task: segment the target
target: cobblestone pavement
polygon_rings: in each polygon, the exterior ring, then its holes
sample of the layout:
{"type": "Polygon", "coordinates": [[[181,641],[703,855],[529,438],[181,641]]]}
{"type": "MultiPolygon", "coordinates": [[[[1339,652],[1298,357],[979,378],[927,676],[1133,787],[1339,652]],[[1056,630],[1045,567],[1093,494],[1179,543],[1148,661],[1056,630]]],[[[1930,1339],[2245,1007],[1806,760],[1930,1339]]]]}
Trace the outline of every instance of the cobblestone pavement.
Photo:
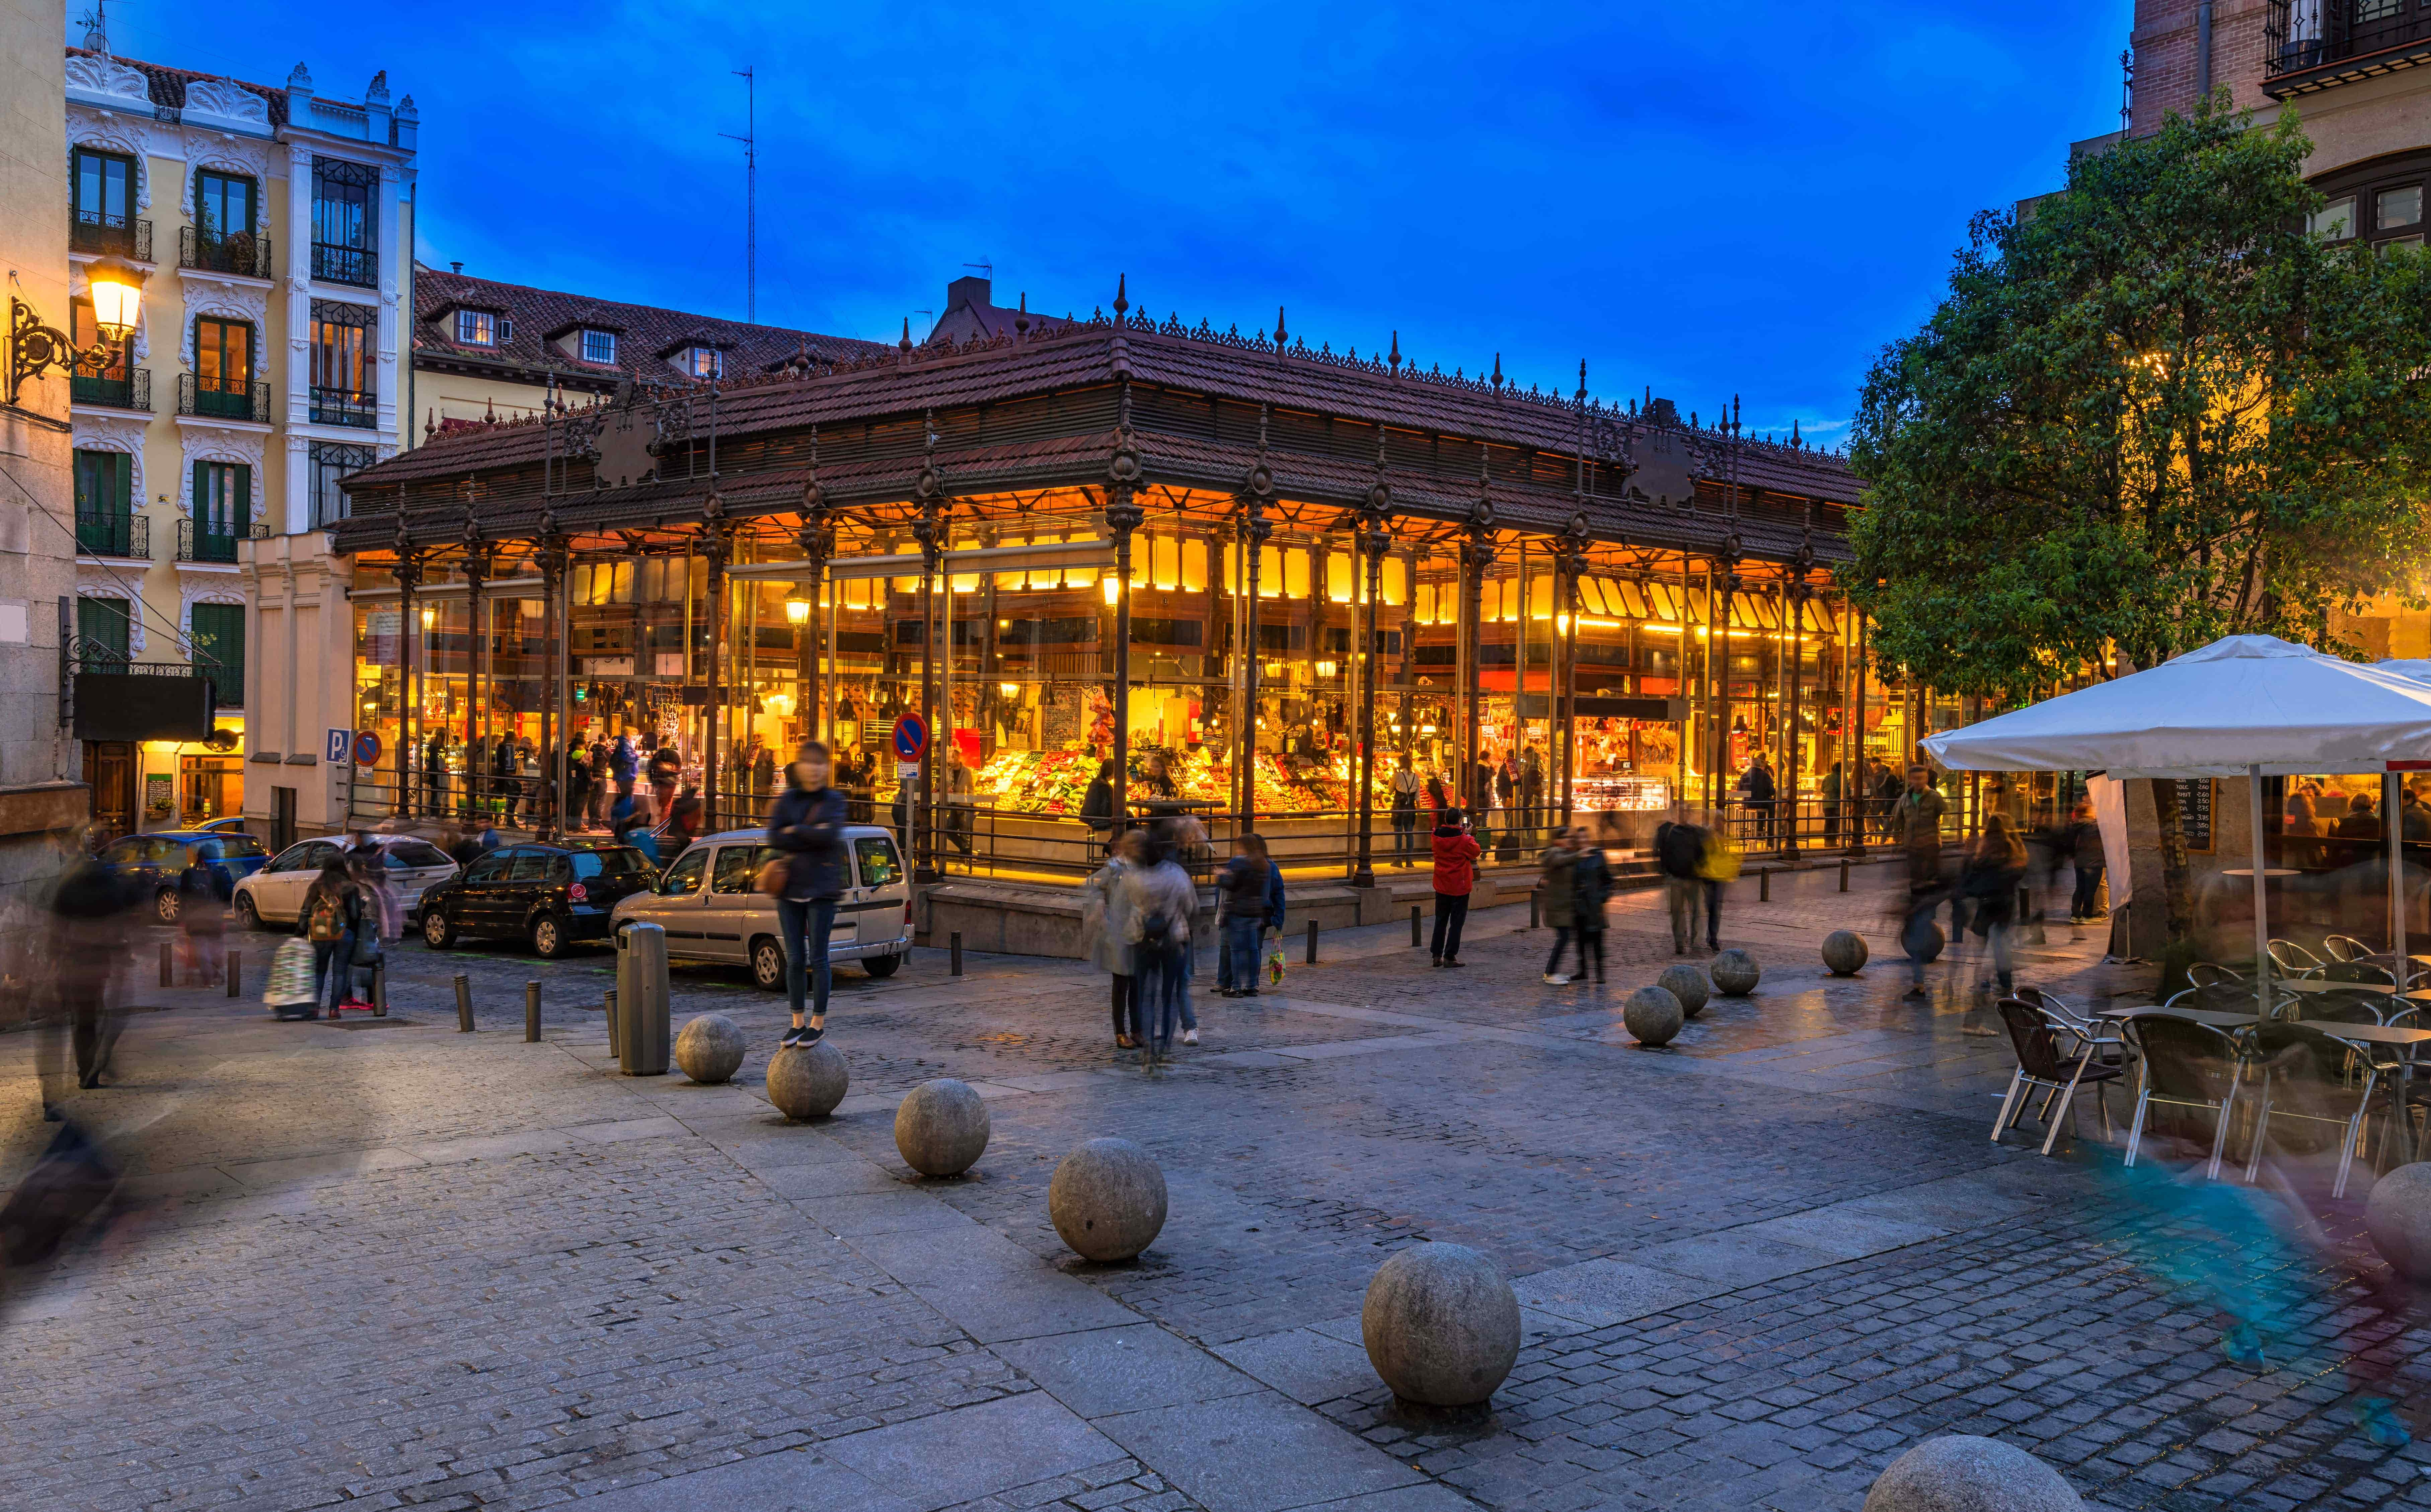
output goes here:
{"type": "MultiPolygon", "coordinates": [[[[1110,1050],[1103,980],[1073,964],[972,956],[961,980],[930,949],[884,983],[840,967],[832,1029],[854,1080],[834,1119],[787,1126],[760,1096],[783,1002],[726,971],[679,968],[677,1014],[726,1012],[755,1045],[732,1086],[613,1075],[595,1003],[612,980],[604,952],[546,964],[511,950],[397,951],[387,1021],[278,1025],[219,995],[137,985],[119,1084],[75,1099],[130,1170],[120,1213],[45,1267],[13,1273],[0,1310],[0,1483],[45,1508],[1082,1508],[1433,1512],[1437,1507],[1851,1509],[1895,1454],[1936,1432],[1989,1433],[2041,1454],[2096,1504],[2120,1508],[2431,1506],[2431,1452],[2374,1450],[2353,1430],[2341,1344],[2395,1369],[2409,1398],[2424,1337],[2371,1307],[2351,1202],[2331,1211],[2321,1248],[2254,1253],[2253,1270],[2307,1301],[2270,1369],[2235,1368],[2216,1349],[2222,1319],[2148,1263],[2200,1233],[2131,1197],[2091,1133],[2053,1161],[1983,1136],[2012,1062],[2003,1040],[1965,1034],[1981,947],[1963,943],[1916,1002],[1881,919],[1890,868],[1857,867],[1844,896],[1832,870],[1736,886],[1724,931],[1767,966],[1754,998],[1716,1000],[1668,1050],[1637,1049],[1618,1025],[1618,1000],[1674,958],[1657,895],[1616,899],[1605,986],[1539,984],[1549,937],[1510,908],[1477,916],[1462,973],[1429,971],[1400,924],[1331,935],[1277,996],[1199,1002],[1204,1042],[1153,1079],[1110,1050]],[[1454,1428],[1404,1420],[1365,1360],[1356,1315],[1375,1266],[1419,1239],[1455,1240],[1494,1253],[1521,1293],[1526,1342],[1488,1422],[1454,1428]],[[1105,1133],[1139,1139],[1165,1168],[1172,1217],[1140,1263],[1094,1267],[1065,1250],[1045,1217],[1048,1179],[1074,1143],[1105,1133]],[[969,1177],[919,1182],[895,1153],[891,1114],[905,1088],[950,1074],[989,1098],[994,1138],[969,1177]],[[1815,942],[1843,925],[1870,934],[1877,959],[1858,979],[1824,977],[1815,942]],[[525,981],[544,983],[545,1043],[521,1042],[525,981]],[[455,1033],[452,976],[474,990],[480,1032],[455,1033]]],[[[2138,1000],[2147,972],[2099,964],[2100,932],[2057,928],[2020,948],[2020,978],[2100,1002],[2138,1000]]],[[[0,1039],[0,1178],[12,1179],[41,1148],[25,1035],[0,1039]]],[[[257,979],[273,937],[244,938],[257,979]]]]}

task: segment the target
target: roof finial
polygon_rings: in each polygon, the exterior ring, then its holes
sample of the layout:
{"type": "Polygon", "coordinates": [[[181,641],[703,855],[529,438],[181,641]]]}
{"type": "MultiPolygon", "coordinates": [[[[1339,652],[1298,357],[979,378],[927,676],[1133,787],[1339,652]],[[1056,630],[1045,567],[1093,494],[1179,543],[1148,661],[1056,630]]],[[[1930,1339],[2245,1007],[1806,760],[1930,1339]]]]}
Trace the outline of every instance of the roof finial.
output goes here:
{"type": "Polygon", "coordinates": [[[1026,307],[1026,291],[1020,294],[1018,308],[1014,324],[1017,341],[1025,336],[1030,324],[1026,307]]]}
{"type": "Polygon", "coordinates": [[[939,438],[934,423],[934,414],[933,408],[924,410],[924,456],[932,465],[934,454],[939,438]]]}
{"type": "Polygon", "coordinates": [[[1124,324],[1130,304],[1127,295],[1127,274],[1118,274],[1118,284],[1117,293],[1113,302],[1113,307],[1115,316],[1115,323],[1118,327],[1124,324]]]}
{"type": "Polygon", "coordinates": [[[1398,344],[1398,329],[1392,332],[1391,349],[1387,361],[1394,377],[1398,377],[1398,369],[1402,361],[1398,344]]]}
{"type": "Polygon", "coordinates": [[[1578,403],[1584,407],[1587,397],[1587,363],[1585,359],[1582,358],[1579,368],[1579,385],[1575,397],[1578,403]]]}
{"type": "Polygon", "coordinates": [[[1798,420],[1794,418],[1791,437],[1788,445],[1794,449],[1802,449],[1803,444],[1798,420]]]}
{"type": "Polygon", "coordinates": [[[1492,376],[1490,380],[1499,397],[1501,388],[1506,380],[1503,376],[1498,352],[1495,357],[1495,361],[1492,376]]]}
{"type": "Polygon", "coordinates": [[[435,410],[427,407],[425,433],[426,445],[438,432],[435,421],[435,410]]]}
{"type": "Polygon", "coordinates": [[[1285,328],[1284,308],[1279,304],[1275,333],[1275,340],[1278,356],[1284,350],[1287,341],[1287,335],[1285,328]]]}
{"type": "Polygon", "coordinates": [[[909,330],[908,314],[903,319],[902,330],[898,345],[899,351],[907,359],[913,348],[913,344],[909,330]]]}

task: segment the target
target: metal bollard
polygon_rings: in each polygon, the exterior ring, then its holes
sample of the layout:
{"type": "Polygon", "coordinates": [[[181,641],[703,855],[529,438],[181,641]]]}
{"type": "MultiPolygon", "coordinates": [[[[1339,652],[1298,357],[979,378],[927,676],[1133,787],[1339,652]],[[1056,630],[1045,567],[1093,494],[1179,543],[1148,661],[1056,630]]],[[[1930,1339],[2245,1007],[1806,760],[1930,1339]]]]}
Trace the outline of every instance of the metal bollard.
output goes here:
{"type": "Polygon", "coordinates": [[[1305,955],[1305,964],[1314,966],[1317,962],[1318,954],[1317,950],[1318,924],[1314,918],[1307,922],[1305,955]]]}
{"type": "Polygon", "coordinates": [[[960,932],[949,932],[949,976],[960,977],[964,975],[963,945],[963,937],[960,932]]]}
{"type": "Polygon", "coordinates": [[[1850,868],[1848,860],[1844,858],[1839,862],[1838,891],[1846,894],[1849,890],[1850,868]]]}
{"type": "Polygon", "coordinates": [[[1759,901],[1769,901],[1769,880],[1771,872],[1768,869],[1758,871],[1759,888],[1759,901]]]}
{"type": "Polygon", "coordinates": [[[457,1001],[459,1033],[475,1033],[475,1022],[468,976],[464,974],[456,974],[453,979],[454,988],[457,1001]]]}
{"type": "Polygon", "coordinates": [[[618,1056],[618,995],[615,989],[606,989],[603,1004],[608,1034],[608,1052],[612,1058],[618,1056]]]}
{"type": "Polygon", "coordinates": [[[653,923],[642,922],[628,925],[618,937],[617,970],[620,1018],[618,1050],[620,1070],[627,1076],[653,1076],[666,1074],[671,1048],[671,994],[664,929],[653,923]]]}
{"type": "Polygon", "coordinates": [[[159,985],[164,989],[174,986],[173,946],[164,942],[159,948],[159,985]]]}
{"type": "Polygon", "coordinates": [[[1410,909],[1410,943],[1413,948],[1418,947],[1423,944],[1421,921],[1422,917],[1422,908],[1418,905],[1412,905],[1410,909]]]}
{"type": "Polygon", "coordinates": [[[386,964],[384,956],[373,968],[373,998],[376,1016],[386,1016],[388,1010],[388,1001],[386,990],[386,964]]]}
{"type": "Polygon", "coordinates": [[[541,1039],[542,982],[534,980],[527,982],[525,1010],[525,1042],[537,1044],[541,1039]]]}
{"type": "Polygon", "coordinates": [[[226,959],[226,996],[230,999],[242,997],[242,951],[230,950],[226,959]]]}

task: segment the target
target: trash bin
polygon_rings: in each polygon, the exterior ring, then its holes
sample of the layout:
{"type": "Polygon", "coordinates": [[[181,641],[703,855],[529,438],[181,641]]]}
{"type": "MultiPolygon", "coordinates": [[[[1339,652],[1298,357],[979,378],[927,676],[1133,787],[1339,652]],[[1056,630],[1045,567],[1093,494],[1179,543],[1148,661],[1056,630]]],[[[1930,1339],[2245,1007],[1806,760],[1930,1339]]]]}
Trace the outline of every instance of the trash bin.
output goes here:
{"type": "Polygon", "coordinates": [[[657,924],[638,922],[624,926],[617,937],[617,1000],[615,1031],[621,1073],[630,1076],[662,1075],[668,1071],[671,1044],[670,983],[664,929],[657,924]]]}

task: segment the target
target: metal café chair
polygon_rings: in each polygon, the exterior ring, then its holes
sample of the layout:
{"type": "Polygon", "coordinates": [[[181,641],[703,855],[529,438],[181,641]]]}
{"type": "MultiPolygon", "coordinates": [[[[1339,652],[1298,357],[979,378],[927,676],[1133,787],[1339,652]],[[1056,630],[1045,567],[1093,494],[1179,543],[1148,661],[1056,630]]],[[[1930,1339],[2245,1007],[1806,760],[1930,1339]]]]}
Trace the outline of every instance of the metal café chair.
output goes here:
{"type": "Polygon", "coordinates": [[[2379,1070],[2368,1057],[2353,1057],[2353,1048],[2319,1030],[2294,1023],[2265,1023],[2253,1030],[2249,1041],[2250,1068],[2259,1074],[2258,1107],[2247,1169],[2247,1183],[2255,1181],[2273,1116],[2340,1125],[2344,1129],[2333,1198],[2343,1197],[2379,1070]],[[2292,1093],[2316,1107],[2338,1107],[2352,1099],[2352,1108],[2341,1117],[2328,1113],[2297,1111],[2279,1105],[2292,1093]],[[2351,1059],[2358,1059],[2364,1068],[2360,1087],[2354,1085],[2348,1075],[2351,1059]]]}
{"type": "Polygon", "coordinates": [[[2191,986],[2229,988],[2243,985],[2251,990],[2251,978],[2229,967],[2209,962],[2195,962],[2188,967],[2188,979],[2191,986]]]}
{"type": "Polygon", "coordinates": [[[2076,1031],[2045,1011],[2017,998],[2003,998],[1995,1006],[2010,1034],[2019,1063],[1990,1136],[1996,1143],[2006,1129],[2024,1115],[2024,1103],[2031,1088],[2046,1093],[2039,1116],[2047,1130],[2039,1153],[2050,1155],[2062,1123],[2053,1116],[2055,1102],[2073,1125],[2075,1093],[2086,1084],[2095,1089],[2106,1137],[2111,1127],[2101,1086],[2122,1077],[2121,1067],[2098,1062],[2090,1043],[2072,1056],[2063,1053],[2063,1037],[2077,1037],[2076,1031]]]}
{"type": "Polygon", "coordinates": [[[2048,1014],[2083,1045],[2102,1048],[2098,1063],[2116,1067],[2124,1064],[2125,1042],[2116,1021],[2094,1018],[2056,993],[2028,985],[2017,986],[2012,996],[2048,1014]]]}
{"type": "Polygon", "coordinates": [[[2131,1014],[2122,1023],[2139,1054],[2136,1101],[2124,1165],[2134,1167],[2152,1104],[2206,1110],[2214,1116],[2216,1127],[2206,1175],[2218,1177],[2241,1076],[2241,1064],[2237,1038],[2218,1028],[2159,1011],[2131,1014]]]}
{"type": "Polygon", "coordinates": [[[2324,938],[2323,946],[2325,952],[2336,962],[2352,962],[2375,954],[2371,946],[2353,936],[2341,934],[2330,934],[2324,938]]]}
{"type": "Polygon", "coordinates": [[[2291,941],[2272,938],[2269,943],[2268,949],[2274,969],[2288,976],[2301,977],[2318,974],[2325,964],[2311,952],[2291,941]]]}

